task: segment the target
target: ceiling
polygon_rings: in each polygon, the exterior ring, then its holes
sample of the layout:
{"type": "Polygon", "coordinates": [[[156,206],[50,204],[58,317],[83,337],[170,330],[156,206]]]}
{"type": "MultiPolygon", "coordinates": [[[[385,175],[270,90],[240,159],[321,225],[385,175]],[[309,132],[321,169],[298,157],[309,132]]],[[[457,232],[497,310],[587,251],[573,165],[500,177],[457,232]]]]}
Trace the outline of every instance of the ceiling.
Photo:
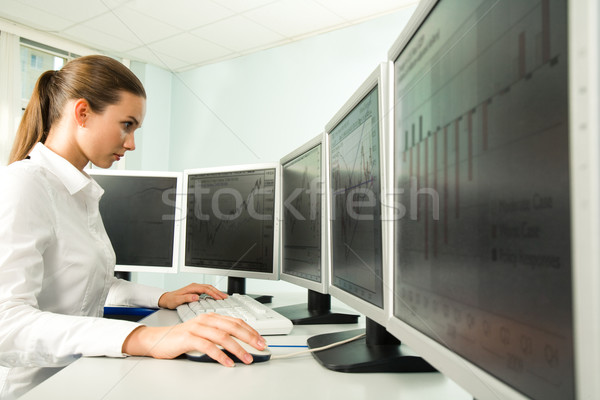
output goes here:
{"type": "Polygon", "coordinates": [[[145,62],[176,72],[244,55],[289,43],[322,33],[352,25],[414,5],[419,0],[0,0],[0,17],[7,20],[84,45],[108,54],[145,62]]]}

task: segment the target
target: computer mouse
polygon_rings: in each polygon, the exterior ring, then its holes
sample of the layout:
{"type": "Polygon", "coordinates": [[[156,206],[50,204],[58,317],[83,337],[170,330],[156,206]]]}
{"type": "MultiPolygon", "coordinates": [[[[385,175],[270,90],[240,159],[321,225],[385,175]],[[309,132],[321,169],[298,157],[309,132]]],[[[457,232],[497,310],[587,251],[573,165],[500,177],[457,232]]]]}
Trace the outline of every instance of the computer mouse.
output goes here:
{"type": "MultiPolygon", "coordinates": [[[[259,350],[244,342],[237,338],[232,336],[233,339],[253,357],[253,363],[268,361],[271,357],[271,352],[266,348],[263,350],[259,350]]],[[[217,362],[206,354],[199,351],[190,351],[185,354],[188,359],[193,361],[202,362],[217,362]]],[[[244,363],[236,357],[236,356],[225,349],[219,345],[217,347],[223,351],[235,363],[244,363]]]]}

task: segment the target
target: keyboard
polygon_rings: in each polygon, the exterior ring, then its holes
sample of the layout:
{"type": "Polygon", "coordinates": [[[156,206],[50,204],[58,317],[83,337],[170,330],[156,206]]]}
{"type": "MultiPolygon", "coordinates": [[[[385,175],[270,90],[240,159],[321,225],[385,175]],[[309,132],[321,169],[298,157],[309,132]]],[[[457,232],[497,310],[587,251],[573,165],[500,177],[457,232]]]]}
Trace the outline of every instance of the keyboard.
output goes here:
{"type": "Polygon", "coordinates": [[[221,300],[215,300],[209,297],[201,297],[198,301],[181,305],[176,308],[177,312],[180,319],[184,322],[195,317],[200,314],[213,312],[214,313],[241,319],[257,331],[260,335],[286,335],[292,330],[293,326],[291,320],[263,304],[246,295],[236,294],[232,294],[228,298],[221,300]]]}

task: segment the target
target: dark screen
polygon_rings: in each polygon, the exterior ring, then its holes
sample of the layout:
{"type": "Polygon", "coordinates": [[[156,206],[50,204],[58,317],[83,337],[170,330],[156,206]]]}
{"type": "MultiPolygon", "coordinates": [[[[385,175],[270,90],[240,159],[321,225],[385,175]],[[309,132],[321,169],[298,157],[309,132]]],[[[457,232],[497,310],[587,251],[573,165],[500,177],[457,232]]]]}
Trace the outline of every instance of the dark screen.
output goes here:
{"type": "Polygon", "coordinates": [[[269,273],[273,272],[275,188],[275,169],[264,169],[204,174],[189,174],[188,181],[187,214],[186,219],[186,242],[185,261],[187,266],[269,273]]]}
{"type": "Polygon", "coordinates": [[[282,245],[282,271],[291,275],[316,282],[321,282],[321,212],[322,176],[321,167],[322,163],[321,148],[320,144],[316,146],[283,165],[282,169],[283,197],[283,226],[282,245]]]}
{"type": "Polygon", "coordinates": [[[379,307],[383,307],[381,201],[378,91],[377,86],[356,105],[330,133],[330,153],[332,204],[331,238],[332,264],[332,281],[335,286],[379,307]]]}
{"type": "Polygon", "coordinates": [[[570,227],[567,14],[566,2],[557,0],[525,1],[518,0],[486,1],[441,0],[395,61],[395,181],[399,204],[403,204],[407,213],[396,222],[395,315],[531,398],[562,399],[574,397],[570,227]]]}
{"type": "Polygon", "coordinates": [[[177,183],[177,177],[150,177],[106,175],[94,175],[93,177],[105,191],[100,201],[100,211],[105,228],[115,251],[117,265],[172,267],[175,223],[175,203],[177,183]]]}

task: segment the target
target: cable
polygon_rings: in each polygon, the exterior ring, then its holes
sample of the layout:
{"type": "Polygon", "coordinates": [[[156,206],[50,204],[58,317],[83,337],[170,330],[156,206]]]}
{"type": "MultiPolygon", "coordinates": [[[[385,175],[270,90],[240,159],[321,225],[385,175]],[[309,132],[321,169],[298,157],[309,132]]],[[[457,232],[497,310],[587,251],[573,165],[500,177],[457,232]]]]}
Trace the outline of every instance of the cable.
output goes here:
{"type": "Polygon", "coordinates": [[[357,340],[366,336],[363,332],[362,334],[352,337],[348,339],[317,348],[306,350],[285,354],[279,355],[272,355],[270,359],[282,359],[295,357],[301,355],[325,350],[347,343],[357,340]]]}

